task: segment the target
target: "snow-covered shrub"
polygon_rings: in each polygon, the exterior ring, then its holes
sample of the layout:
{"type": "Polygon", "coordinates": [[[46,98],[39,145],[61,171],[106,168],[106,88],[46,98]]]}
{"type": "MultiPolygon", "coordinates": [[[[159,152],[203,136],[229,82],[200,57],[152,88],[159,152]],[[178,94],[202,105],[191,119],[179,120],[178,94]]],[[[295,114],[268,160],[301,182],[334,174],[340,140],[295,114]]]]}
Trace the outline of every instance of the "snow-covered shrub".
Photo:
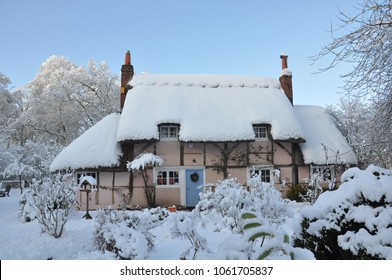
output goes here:
{"type": "Polygon", "coordinates": [[[298,259],[314,259],[312,252],[306,249],[298,248],[292,246],[289,234],[282,228],[270,225],[268,220],[260,216],[254,212],[249,212],[241,214],[244,221],[243,229],[245,233],[245,239],[251,244],[248,248],[249,252],[249,258],[262,260],[267,259],[289,259],[293,260],[298,259]]]}
{"type": "Polygon", "coordinates": [[[64,227],[68,219],[69,214],[77,203],[73,186],[73,182],[70,174],[63,175],[57,174],[42,180],[43,181],[33,180],[31,188],[31,200],[30,204],[35,210],[37,219],[41,226],[41,231],[46,233],[58,239],[62,235],[64,227]]]}
{"type": "Polygon", "coordinates": [[[248,206],[248,209],[254,210],[260,216],[267,220],[269,224],[280,224],[284,223],[287,218],[293,217],[294,211],[296,204],[295,202],[283,198],[281,193],[272,185],[268,183],[262,182],[260,175],[254,176],[249,180],[250,191],[250,195],[252,200],[251,205],[248,206]]]}
{"type": "Polygon", "coordinates": [[[205,223],[211,223],[215,231],[220,231],[224,229],[228,229],[234,232],[239,232],[241,229],[241,212],[244,207],[252,204],[252,200],[248,191],[234,178],[230,178],[223,181],[219,182],[215,188],[212,187],[208,188],[206,192],[200,194],[200,200],[195,209],[196,212],[205,223]]]}
{"type": "Polygon", "coordinates": [[[156,209],[145,210],[141,212],[119,211],[110,209],[106,210],[100,210],[95,219],[94,243],[97,248],[103,252],[107,251],[112,252],[120,259],[145,259],[149,250],[153,249],[155,237],[149,232],[150,229],[159,225],[166,214],[161,208],[154,208],[156,209]]]}
{"type": "Polygon", "coordinates": [[[317,171],[311,175],[309,180],[307,181],[308,185],[306,188],[306,193],[302,196],[302,200],[311,204],[314,204],[317,199],[323,191],[323,189],[321,185],[321,182],[324,176],[322,172],[321,171],[317,171]]]}
{"type": "Polygon", "coordinates": [[[230,178],[218,183],[215,189],[211,188],[204,193],[200,194],[200,200],[195,209],[202,219],[204,223],[210,222],[214,227],[216,231],[220,231],[227,228],[233,232],[240,232],[242,229],[242,222],[241,213],[245,210],[250,210],[258,212],[263,217],[269,220],[269,223],[283,223],[286,218],[293,216],[295,203],[287,199],[283,199],[281,194],[275,187],[270,184],[262,182],[260,176],[255,176],[249,181],[250,189],[248,192],[236,179],[230,178]]]}
{"type": "Polygon", "coordinates": [[[19,212],[18,214],[20,218],[21,218],[23,222],[30,222],[36,219],[36,212],[34,208],[31,204],[32,203],[31,194],[31,189],[24,189],[24,190],[19,199],[19,212]]]}
{"type": "Polygon", "coordinates": [[[307,195],[308,191],[308,187],[302,184],[297,184],[295,185],[288,185],[287,184],[288,188],[285,194],[286,198],[297,202],[304,202],[304,201],[303,197],[307,195]]]}
{"type": "Polygon", "coordinates": [[[379,168],[375,166],[371,166],[363,171],[356,168],[352,168],[343,173],[342,178],[343,183],[337,190],[325,192],[319,196],[314,205],[304,207],[301,211],[301,217],[298,223],[298,235],[295,241],[295,245],[311,250],[317,259],[392,259],[392,171],[379,168]]]}
{"type": "Polygon", "coordinates": [[[199,234],[196,228],[197,223],[196,219],[199,217],[196,217],[194,212],[179,212],[172,216],[174,220],[172,222],[173,226],[171,228],[171,233],[174,238],[178,238],[187,239],[191,243],[191,247],[184,252],[181,256],[181,259],[193,259],[193,260],[197,259],[197,255],[202,251],[208,251],[207,244],[207,240],[199,234]],[[193,250],[193,256],[192,252],[193,250]]]}
{"type": "Polygon", "coordinates": [[[328,181],[328,189],[331,190],[335,188],[336,184],[336,177],[330,180],[325,177],[330,171],[328,168],[323,170],[319,169],[319,170],[315,172],[308,178],[304,179],[304,183],[298,184],[299,185],[290,186],[287,193],[286,192],[286,197],[291,200],[294,200],[298,202],[305,202],[309,204],[314,204],[319,196],[324,190],[321,184],[322,181],[328,181]]]}

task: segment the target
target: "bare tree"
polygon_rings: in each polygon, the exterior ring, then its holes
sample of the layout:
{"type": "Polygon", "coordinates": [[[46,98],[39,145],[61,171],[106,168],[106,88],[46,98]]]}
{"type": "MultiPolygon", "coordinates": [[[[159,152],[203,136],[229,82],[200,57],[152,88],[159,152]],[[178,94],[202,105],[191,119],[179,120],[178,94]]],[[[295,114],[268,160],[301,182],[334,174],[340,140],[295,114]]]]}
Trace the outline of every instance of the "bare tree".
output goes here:
{"type": "MultiPolygon", "coordinates": [[[[350,96],[361,97],[367,100],[370,110],[366,129],[367,143],[371,149],[367,149],[367,154],[370,158],[364,158],[363,162],[374,161],[386,168],[391,168],[392,143],[392,0],[362,0],[356,7],[357,14],[349,15],[340,10],[339,15],[340,24],[335,28],[331,30],[331,42],[323,47],[319,53],[312,60],[317,63],[321,58],[333,56],[331,62],[319,71],[327,71],[342,62],[350,63],[353,67],[351,71],[342,75],[345,81],[344,90],[350,96]]],[[[352,138],[351,131],[347,131],[347,137],[352,138]]],[[[357,149],[364,149],[358,145],[357,149]]],[[[363,145],[363,142],[355,144],[363,145]]]]}
{"type": "Polygon", "coordinates": [[[357,5],[357,14],[353,16],[347,14],[339,9],[339,17],[340,24],[334,29],[331,28],[331,42],[323,47],[319,54],[313,57],[314,61],[331,54],[333,58],[329,65],[321,70],[324,71],[332,68],[342,62],[347,62],[353,64],[353,71],[342,75],[346,82],[345,91],[362,95],[375,95],[382,99],[391,99],[392,79],[392,0],[363,0],[363,3],[357,5]]]}

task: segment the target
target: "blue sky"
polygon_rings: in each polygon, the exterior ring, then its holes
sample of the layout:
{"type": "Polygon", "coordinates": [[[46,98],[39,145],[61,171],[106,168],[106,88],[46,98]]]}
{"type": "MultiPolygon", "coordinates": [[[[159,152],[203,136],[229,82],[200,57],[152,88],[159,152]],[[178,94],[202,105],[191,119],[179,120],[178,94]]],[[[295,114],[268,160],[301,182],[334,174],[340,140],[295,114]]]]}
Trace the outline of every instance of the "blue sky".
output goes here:
{"type": "Polygon", "coordinates": [[[319,68],[327,65],[328,59],[311,66],[310,57],[318,53],[322,45],[330,42],[329,28],[337,23],[338,8],[352,14],[355,1],[339,0],[296,0],[265,1],[261,0],[165,0],[113,0],[107,1],[93,0],[0,0],[0,71],[10,78],[14,87],[18,87],[32,80],[38,72],[41,64],[51,55],[65,56],[76,64],[86,64],[89,59],[107,62],[113,73],[118,73],[124,61],[124,54],[129,49],[132,54],[132,62],[136,72],[165,73],[210,73],[266,76],[278,78],[281,70],[281,62],[279,57],[282,52],[289,54],[289,67],[293,73],[294,103],[323,105],[337,103],[342,82],[338,75],[348,71],[348,66],[342,66],[326,73],[314,74],[319,68]]]}

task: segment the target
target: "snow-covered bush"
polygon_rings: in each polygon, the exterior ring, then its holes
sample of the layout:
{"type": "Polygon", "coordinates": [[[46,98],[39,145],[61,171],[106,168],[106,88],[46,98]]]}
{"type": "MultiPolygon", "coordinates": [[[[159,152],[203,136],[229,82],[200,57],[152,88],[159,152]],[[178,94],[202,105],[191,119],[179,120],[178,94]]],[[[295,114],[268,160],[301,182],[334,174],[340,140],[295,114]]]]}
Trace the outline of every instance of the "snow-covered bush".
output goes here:
{"type": "Polygon", "coordinates": [[[112,252],[120,259],[145,259],[149,250],[153,249],[155,237],[149,232],[150,229],[159,225],[166,214],[161,208],[154,208],[156,209],[145,210],[141,212],[118,211],[110,209],[106,210],[100,210],[95,219],[94,243],[97,248],[103,252],[107,251],[112,252]]]}
{"type": "Polygon", "coordinates": [[[37,219],[41,226],[41,231],[46,233],[58,239],[62,235],[64,227],[68,219],[69,214],[77,203],[73,186],[72,175],[68,174],[65,175],[57,174],[39,181],[34,179],[31,188],[31,200],[30,204],[35,210],[37,219]]]}
{"type": "Polygon", "coordinates": [[[187,239],[191,243],[191,247],[181,254],[181,259],[190,259],[196,260],[199,252],[203,251],[207,252],[208,250],[207,244],[207,240],[199,234],[196,227],[197,225],[197,221],[198,217],[196,217],[194,212],[179,212],[172,216],[174,220],[172,222],[173,226],[171,228],[171,233],[174,238],[178,238],[187,239]]]}
{"type": "Polygon", "coordinates": [[[136,157],[133,161],[127,163],[127,167],[129,171],[133,171],[142,177],[144,185],[143,188],[149,207],[156,207],[155,196],[156,192],[155,191],[155,187],[150,181],[148,174],[147,168],[154,166],[161,166],[163,163],[163,159],[151,153],[144,153],[146,154],[141,154],[136,157]]]}
{"type": "Polygon", "coordinates": [[[250,210],[258,212],[263,217],[270,221],[268,223],[283,223],[286,218],[293,216],[295,203],[287,199],[283,199],[281,194],[275,187],[270,184],[262,182],[260,176],[254,176],[249,182],[249,192],[234,178],[227,179],[221,182],[214,188],[210,188],[204,193],[200,194],[200,202],[196,205],[195,210],[200,216],[204,223],[211,223],[217,231],[228,229],[236,233],[242,231],[242,222],[241,213],[246,210],[250,210]]]}
{"type": "Polygon", "coordinates": [[[19,216],[22,220],[24,222],[30,222],[36,219],[36,212],[34,208],[31,204],[32,202],[31,193],[31,189],[24,189],[24,190],[19,199],[19,216]]]}
{"type": "Polygon", "coordinates": [[[317,259],[392,259],[392,172],[372,165],[365,170],[360,170],[356,168],[352,168],[343,173],[342,178],[343,183],[337,190],[325,192],[319,196],[314,205],[306,206],[302,209],[297,231],[299,234],[295,241],[295,245],[311,250],[317,259]]]}
{"type": "Polygon", "coordinates": [[[244,207],[251,205],[252,201],[250,194],[236,179],[231,178],[223,181],[219,182],[215,188],[213,187],[208,188],[206,192],[200,194],[200,200],[195,209],[196,212],[205,223],[211,223],[215,231],[220,231],[224,229],[228,229],[234,232],[239,232],[241,229],[241,212],[244,207]]]}
{"type": "Polygon", "coordinates": [[[245,239],[251,244],[248,248],[249,252],[249,258],[262,260],[265,259],[289,259],[293,260],[298,259],[314,259],[313,253],[310,251],[305,249],[293,247],[291,243],[290,236],[284,229],[271,225],[267,219],[260,217],[256,212],[249,212],[241,214],[244,221],[243,229],[245,233],[245,239]]]}
{"type": "Polygon", "coordinates": [[[299,202],[305,202],[309,204],[314,204],[318,197],[324,190],[322,186],[322,181],[327,181],[329,190],[333,190],[336,186],[336,178],[328,179],[328,176],[331,172],[329,168],[322,169],[320,168],[312,174],[309,178],[305,178],[303,183],[296,185],[290,186],[287,193],[286,192],[286,197],[292,200],[299,202]]]}
{"type": "Polygon", "coordinates": [[[259,175],[257,176],[253,176],[249,181],[251,199],[252,199],[251,205],[247,208],[253,210],[260,216],[267,220],[269,224],[280,224],[284,223],[287,218],[293,217],[295,206],[296,208],[296,203],[287,199],[283,198],[281,193],[272,185],[268,183],[262,182],[262,181],[259,175]]]}
{"type": "Polygon", "coordinates": [[[288,187],[287,190],[285,194],[286,198],[297,202],[304,202],[304,197],[306,197],[308,193],[308,186],[306,186],[303,184],[297,184],[293,185],[289,184],[286,186],[288,187]]]}

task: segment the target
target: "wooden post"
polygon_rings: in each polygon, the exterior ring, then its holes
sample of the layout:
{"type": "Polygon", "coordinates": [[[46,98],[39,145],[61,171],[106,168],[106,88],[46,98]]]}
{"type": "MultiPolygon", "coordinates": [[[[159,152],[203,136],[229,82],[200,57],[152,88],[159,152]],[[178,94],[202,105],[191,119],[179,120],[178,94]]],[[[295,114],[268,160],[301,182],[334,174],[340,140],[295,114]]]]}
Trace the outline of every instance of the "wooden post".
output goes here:
{"type": "Polygon", "coordinates": [[[89,195],[91,191],[90,189],[83,189],[79,190],[86,193],[86,214],[81,218],[88,219],[92,219],[92,217],[89,213],[89,195]]]}
{"type": "Polygon", "coordinates": [[[114,205],[115,201],[114,202],[115,198],[115,188],[114,190],[115,186],[115,171],[113,171],[112,184],[112,205],[114,205]]]}

